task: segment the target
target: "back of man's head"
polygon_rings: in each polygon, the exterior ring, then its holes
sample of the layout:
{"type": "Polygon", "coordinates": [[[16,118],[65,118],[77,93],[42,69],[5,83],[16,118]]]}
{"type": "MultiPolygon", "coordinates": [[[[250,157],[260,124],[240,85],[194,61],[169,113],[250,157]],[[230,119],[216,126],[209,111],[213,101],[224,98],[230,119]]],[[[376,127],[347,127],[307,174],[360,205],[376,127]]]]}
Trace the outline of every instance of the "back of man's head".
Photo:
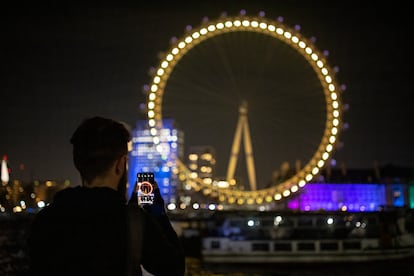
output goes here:
{"type": "Polygon", "coordinates": [[[83,180],[89,182],[98,176],[104,173],[114,164],[115,160],[128,152],[128,147],[127,145],[131,138],[130,132],[126,125],[111,119],[100,117],[93,117],[84,120],[75,131],[72,136],[70,141],[73,146],[73,161],[83,180]]]}

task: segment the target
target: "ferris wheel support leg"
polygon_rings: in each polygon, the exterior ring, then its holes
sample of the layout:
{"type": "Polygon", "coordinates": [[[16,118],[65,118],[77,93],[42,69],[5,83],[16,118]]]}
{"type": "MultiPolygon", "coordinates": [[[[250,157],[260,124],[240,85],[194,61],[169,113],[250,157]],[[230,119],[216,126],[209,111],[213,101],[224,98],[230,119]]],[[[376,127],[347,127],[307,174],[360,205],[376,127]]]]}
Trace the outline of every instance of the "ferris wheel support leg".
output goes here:
{"type": "Polygon", "coordinates": [[[238,157],[239,151],[240,149],[241,135],[243,124],[243,122],[244,118],[239,116],[238,122],[235,134],[233,141],[232,149],[229,162],[227,173],[227,180],[229,181],[233,179],[238,157]]]}
{"type": "Polygon", "coordinates": [[[245,118],[244,123],[244,132],[243,130],[244,136],[244,141],[246,160],[246,165],[247,167],[249,180],[250,188],[253,191],[257,190],[256,179],[255,167],[254,163],[253,148],[251,142],[249,127],[248,123],[247,118],[245,118]]]}

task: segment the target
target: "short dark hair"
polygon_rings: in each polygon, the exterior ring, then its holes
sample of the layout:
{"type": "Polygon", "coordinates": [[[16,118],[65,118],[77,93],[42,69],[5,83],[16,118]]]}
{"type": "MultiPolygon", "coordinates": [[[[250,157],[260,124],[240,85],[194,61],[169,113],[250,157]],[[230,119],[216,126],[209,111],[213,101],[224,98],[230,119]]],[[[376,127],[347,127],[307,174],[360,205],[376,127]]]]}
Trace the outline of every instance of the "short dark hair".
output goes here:
{"type": "Polygon", "coordinates": [[[123,155],[128,153],[128,147],[127,145],[131,138],[130,130],[126,124],[107,118],[97,116],[95,117],[85,119],[78,127],[73,134],[70,141],[73,146],[73,161],[76,168],[79,172],[83,180],[89,182],[109,169],[114,164],[115,160],[123,155]]]}

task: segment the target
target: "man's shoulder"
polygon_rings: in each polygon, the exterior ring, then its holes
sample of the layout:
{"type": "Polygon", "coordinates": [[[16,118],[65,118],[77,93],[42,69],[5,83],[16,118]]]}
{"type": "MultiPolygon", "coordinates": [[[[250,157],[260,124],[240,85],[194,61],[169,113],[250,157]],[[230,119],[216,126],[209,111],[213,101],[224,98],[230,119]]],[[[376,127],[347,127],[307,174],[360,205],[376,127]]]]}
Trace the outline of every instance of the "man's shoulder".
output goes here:
{"type": "Polygon", "coordinates": [[[36,221],[41,220],[46,218],[50,216],[54,213],[55,210],[54,205],[52,202],[41,209],[36,213],[35,212],[34,219],[36,221]]]}

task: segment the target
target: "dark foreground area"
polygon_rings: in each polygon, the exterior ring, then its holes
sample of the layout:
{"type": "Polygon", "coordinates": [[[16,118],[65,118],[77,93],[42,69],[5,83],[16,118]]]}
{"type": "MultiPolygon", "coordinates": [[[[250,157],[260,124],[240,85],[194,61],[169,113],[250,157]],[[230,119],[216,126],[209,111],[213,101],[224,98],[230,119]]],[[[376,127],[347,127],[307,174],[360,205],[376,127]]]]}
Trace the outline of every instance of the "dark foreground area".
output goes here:
{"type": "Polygon", "coordinates": [[[261,276],[364,276],[372,276],[370,275],[379,276],[414,275],[414,260],[407,260],[405,261],[393,261],[366,263],[352,263],[330,264],[274,264],[265,264],[249,265],[245,264],[229,265],[219,265],[209,266],[203,265],[203,268],[199,274],[191,274],[194,275],[218,275],[261,276]],[[207,272],[211,274],[203,274],[203,271],[207,272]]]}
{"type": "MultiPolygon", "coordinates": [[[[225,275],[236,276],[339,276],[352,276],[372,275],[376,276],[395,275],[414,275],[414,260],[388,261],[368,263],[350,263],[328,264],[241,264],[207,264],[203,263],[199,255],[189,251],[187,259],[187,269],[186,276],[206,275],[217,276],[225,275]]],[[[30,215],[18,215],[8,216],[1,213],[0,220],[0,276],[16,276],[27,275],[28,263],[26,248],[26,241],[32,216],[30,215]]],[[[190,242],[184,240],[183,242],[184,246],[190,242]]]]}
{"type": "Polygon", "coordinates": [[[32,216],[28,215],[16,215],[0,214],[0,276],[25,275],[28,268],[28,262],[26,248],[26,242],[32,216]]]}

